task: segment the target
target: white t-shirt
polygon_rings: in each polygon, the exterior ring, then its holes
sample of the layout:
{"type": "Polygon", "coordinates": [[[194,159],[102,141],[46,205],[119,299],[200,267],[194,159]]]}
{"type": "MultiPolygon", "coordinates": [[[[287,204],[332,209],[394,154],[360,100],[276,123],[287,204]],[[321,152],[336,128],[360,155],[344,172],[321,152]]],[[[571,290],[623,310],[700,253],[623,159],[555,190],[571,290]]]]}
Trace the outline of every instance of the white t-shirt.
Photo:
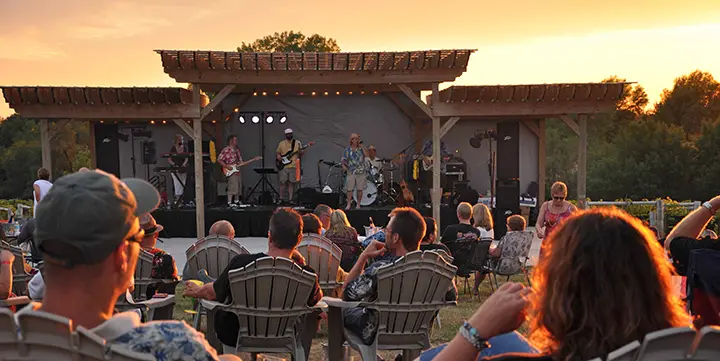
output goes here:
{"type": "Polygon", "coordinates": [[[489,230],[489,231],[482,227],[476,227],[480,232],[480,238],[489,238],[494,239],[494,231],[493,229],[489,230]]]}
{"type": "MultiPolygon", "coordinates": [[[[39,197],[41,201],[52,187],[52,183],[46,180],[38,180],[33,183],[33,186],[37,186],[38,186],[40,192],[40,196],[39,197]]],[[[38,203],[37,198],[35,195],[35,191],[33,187],[33,198],[34,204],[33,211],[33,215],[35,215],[36,208],[38,203]]]]}

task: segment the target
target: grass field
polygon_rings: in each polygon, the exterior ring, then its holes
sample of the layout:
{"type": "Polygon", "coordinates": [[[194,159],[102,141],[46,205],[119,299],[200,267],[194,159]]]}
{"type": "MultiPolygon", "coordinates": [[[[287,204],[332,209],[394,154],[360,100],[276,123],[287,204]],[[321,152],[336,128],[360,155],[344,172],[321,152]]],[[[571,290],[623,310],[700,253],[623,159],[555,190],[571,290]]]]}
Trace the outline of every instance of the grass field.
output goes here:
{"type": "MultiPolygon", "coordinates": [[[[441,327],[435,324],[431,334],[431,342],[434,347],[452,339],[463,322],[474,313],[481,303],[490,296],[491,292],[488,278],[481,284],[479,297],[474,297],[468,288],[468,293],[464,293],[463,284],[458,284],[459,297],[457,307],[446,307],[440,311],[441,327]]],[[[175,319],[183,320],[192,325],[192,315],[183,311],[192,308],[192,299],[182,297],[183,284],[179,284],[176,293],[177,297],[174,312],[175,319]]],[[[325,354],[322,345],[327,343],[327,324],[322,322],[320,331],[313,342],[309,361],[325,361],[325,354]]],[[[391,361],[399,351],[380,351],[380,355],[386,360],[391,361]]],[[[511,277],[511,281],[526,283],[524,276],[520,275],[511,277]]],[[[281,358],[290,359],[289,354],[270,355],[281,358]]],[[[203,323],[200,328],[202,332],[206,332],[207,328],[203,317],[203,323]]],[[[248,355],[239,354],[244,361],[250,359],[248,355]]],[[[354,360],[360,360],[359,354],[354,353],[354,360]]],[[[526,330],[524,325],[519,331],[524,334],[526,330]]],[[[470,287],[474,281],[471,277],[470,287]]],[[[268,358],[268,360],[276,360],[276,358],[268,358]]],[[[504,277],[499,281],[504,281],[504,277]]]]}

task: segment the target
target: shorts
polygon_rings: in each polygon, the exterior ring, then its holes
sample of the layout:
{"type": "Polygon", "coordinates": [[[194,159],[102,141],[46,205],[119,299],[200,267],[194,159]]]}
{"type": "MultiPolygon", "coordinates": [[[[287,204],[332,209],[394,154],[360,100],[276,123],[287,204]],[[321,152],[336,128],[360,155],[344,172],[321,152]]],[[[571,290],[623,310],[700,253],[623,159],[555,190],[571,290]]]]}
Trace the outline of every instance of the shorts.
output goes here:
{"type": "Polygon", "coordinates": [[[366,187],[366,175],[363,173],[359,173],[357,174],[348,174],[346,182],[346,191],[364,190],[366,187]]]}
{"type": "Polygon", "coordinates": [[[286,167],[279,171],[279,182],[282,183],[286,183],[288,182],[293,183],[297,183],[296,170],[296,168],[290,168],[286,167]]]}
{"type": "Polygon", "coordinates": [[[227,194],[230,195],[237,195],[241,194],[242,190],[242,180],[241,175],[240,173],[236,173],[231,176],[227,178],[227,194]]]}

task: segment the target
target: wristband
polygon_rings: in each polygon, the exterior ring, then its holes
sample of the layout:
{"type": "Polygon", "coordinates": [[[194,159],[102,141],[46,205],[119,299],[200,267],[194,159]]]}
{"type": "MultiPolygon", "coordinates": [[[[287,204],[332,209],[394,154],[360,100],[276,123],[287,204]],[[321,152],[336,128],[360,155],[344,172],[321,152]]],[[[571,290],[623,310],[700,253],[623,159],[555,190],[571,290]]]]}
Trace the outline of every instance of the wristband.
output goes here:
{"type": "Polygon", "coordinates": [[[713,216],[715,215],[717,211],[715,210],[713,210],[713,208],[712,204],[708,201],[703,203],[702,206],[703,207],[709,210],[713,216]]]}
{"type": "Polygon", "coordinates": [[[12,265],[12,262],[10,261],[2,261],[1,260],[0,265],[6,265],[4,264],[11,265],[12,265]]]}
{"type": "Polygon", "coordinates": [[[479,351],[481,351],[487,348],[490,348],[490,345],[487,340],[480,337],[477,330],[473,327],[472,327],[466,320],[459,329],[459,334],[465,338],[471,345],[479,351]]]}

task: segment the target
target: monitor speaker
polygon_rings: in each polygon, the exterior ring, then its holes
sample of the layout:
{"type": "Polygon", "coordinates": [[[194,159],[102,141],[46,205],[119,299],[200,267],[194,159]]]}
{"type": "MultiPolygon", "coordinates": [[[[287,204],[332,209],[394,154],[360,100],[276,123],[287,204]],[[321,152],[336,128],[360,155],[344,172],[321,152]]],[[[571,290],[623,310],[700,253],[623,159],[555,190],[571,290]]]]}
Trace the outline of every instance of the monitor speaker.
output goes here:
{"type": "Polygon", "coordinates": [[[505,121],[497,123],[497,136],[496,140],[497,158],[496,166],[497,172],[497,178],[519,178],[519,158],[520,154],[519,149],[519,131],[520,125],[519,121],[505,121]]]}
{"type": "Polygon", "coordinates": [[[496,182],[496,189],[494,217],[494,234],[496,239],[499,239],[507,233],[507,228],[506,221],[508,217],[514,214],[520,214],[520,182],[517,178],[505,179],[500,178],[496,182]]]}
{"type": "Polygon", "coordinates": [[[325,193],[319,192],[315,189],[310,187],[306,187],[298,189],[297,194],[297,199],[299,204],[307,208],[313,209],[320,204],[324,204],[334,209],[339,207],[339,202],[341,195],[338,193],[325,193]]]}
{"type": "Polygon", "coordinates": [[[157,164],[157,160],[156,143],[153,141],[142,141],[142,164],[146,165],[157,164]]]}

